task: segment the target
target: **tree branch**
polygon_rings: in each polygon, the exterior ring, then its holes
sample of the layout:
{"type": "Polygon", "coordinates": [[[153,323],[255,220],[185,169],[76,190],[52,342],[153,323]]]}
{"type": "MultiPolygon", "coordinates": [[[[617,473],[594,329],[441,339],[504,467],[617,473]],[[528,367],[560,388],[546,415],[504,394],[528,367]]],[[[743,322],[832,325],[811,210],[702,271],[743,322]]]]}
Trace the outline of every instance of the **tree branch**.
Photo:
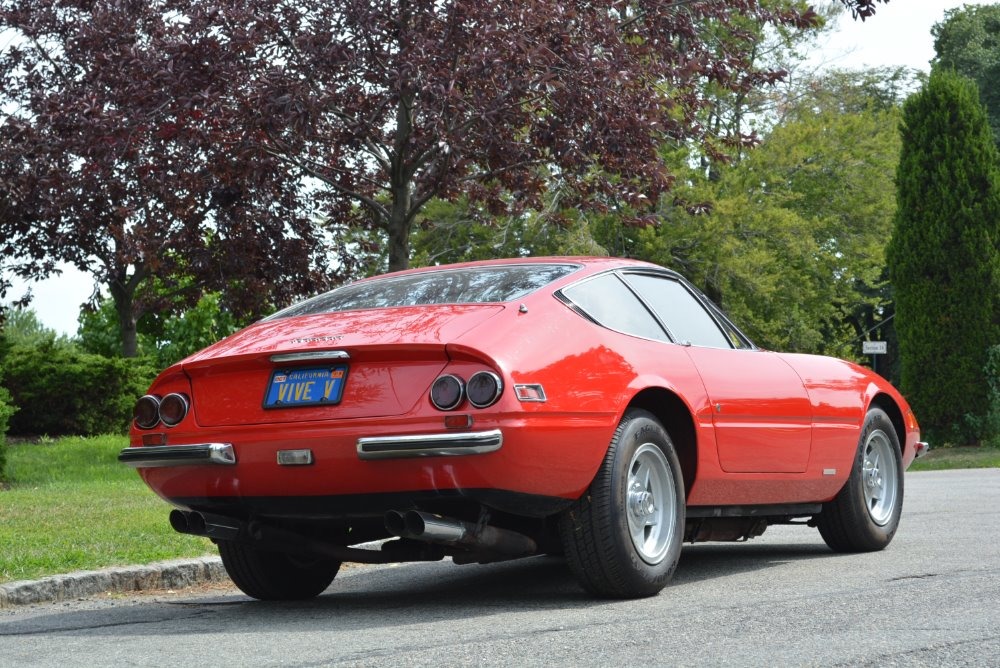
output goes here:
{"type": "Polygon", "coordinates": [[[52,66],[59,78],[68,83],[70,80],[68,76],[64,73],[62,69],[49,54],[34,35],[30,35],[29,38],[42,58],[52,66]]]}
{"type": "Polygon", "coordinates": [[[389,216],[388,210],[373,198],[352,190],[341,185],[331,178],[302,161],[291,157],[279,151],[263,147],[264,152],[287,164],[291,165],[316,178],[330,186],[343,195],[357,200],[370,209],[377,215],[387,220],[389,216]]]}

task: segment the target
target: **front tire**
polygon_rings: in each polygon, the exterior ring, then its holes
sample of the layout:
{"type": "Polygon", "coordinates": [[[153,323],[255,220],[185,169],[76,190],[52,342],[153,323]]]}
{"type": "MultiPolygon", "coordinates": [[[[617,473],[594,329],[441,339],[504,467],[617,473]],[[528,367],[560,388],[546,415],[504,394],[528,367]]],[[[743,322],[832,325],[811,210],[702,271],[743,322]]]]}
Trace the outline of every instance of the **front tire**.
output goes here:
{"type": "Polygon", "coordinates": [[[866,416],[850,477],[836,497],[825,505],[817,520],[817,525],[824,540],[831,549],[838,552],[862,552],[882,550],[890,543],[898,527],[902,509],[904,480],[901,453],[897,434],[887,414],[879,408],[872,408],[866,416]]]}
{"type": "Polygon", "coordinates": [[[288,554],[263,550],[247,545],[231,541],[219,540],[218,546],[223,565],[234,584],[248,596],[261,600],[303,600],[316,597],[330,585],[339,570],[341,562],[325,559],[303,559],[288,554]]]}
{"type": "Polygon", "coordinates": [[[653,415],[644,410],[632,409],[627,412],[615,432],[601,467],[587,492],[559,520],[559,530],[569,566],[583,587],[593,594],[611,598],[634,598],[654,595],[662,589],[672,576],[679,559],[684,531],[685,509],[685,492],[679,461],[668,433],[653,415]]]}

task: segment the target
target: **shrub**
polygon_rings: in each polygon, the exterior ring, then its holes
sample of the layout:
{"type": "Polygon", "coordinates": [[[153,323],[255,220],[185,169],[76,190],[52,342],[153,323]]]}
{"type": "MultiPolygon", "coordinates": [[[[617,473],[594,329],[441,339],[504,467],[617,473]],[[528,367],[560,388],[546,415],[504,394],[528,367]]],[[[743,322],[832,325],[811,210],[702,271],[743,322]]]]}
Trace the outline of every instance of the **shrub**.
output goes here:
{"type": "MultiPolygon", "coordinates": [[[[6,435],[10,416],[16,411],[16,407],[12,405],[9,391],[0,384],[0,481],[3,481],[5,476],[6,456],[6,435]]],[[[3,381],[2,365],[10,346],[7,341],[4,330],[0,330],[0,381],[3,381]]],[[[5,315],[0,312],[0,316],[5,315]]]]}
{"type": "Polygon", "coordinates": [[[155,375],[155,369],[144,359],[109,358],[82,352],[74,346],[52,341],[44,341],[37,345],[14,344],[9,350],[4,361],[6,384],[19,410],[10,420],[10,433],[22,435],[88,435],[104,433],[120,433],[126,431],[135,399],[144,393],[155,375]]]}
{"type": "Polygon", "coordinates": [[[1000,447],[1000,345],[990,347],[987,357],[987,364],[985,370],[988,385],[989,405],[985,425],[983,441],[985,445],[1000,447]]]}
{"type": "Polygon", "coordinates": [[[4,480],[6,460],[6,435],[10,418],[17,409],[11,403],[11,397],[9,391],[0,385],[0,481],[4,480]]]}

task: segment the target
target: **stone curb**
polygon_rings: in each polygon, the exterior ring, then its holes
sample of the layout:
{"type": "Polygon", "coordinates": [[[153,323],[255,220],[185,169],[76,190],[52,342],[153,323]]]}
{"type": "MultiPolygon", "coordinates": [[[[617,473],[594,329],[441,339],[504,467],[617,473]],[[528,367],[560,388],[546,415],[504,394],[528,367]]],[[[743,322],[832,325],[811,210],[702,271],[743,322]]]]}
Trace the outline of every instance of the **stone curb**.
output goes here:
{"type": "Polygon", "coordinates": [[[164,561],[143,566],[117,567],[52,576],[30,581],[18,581],[0,584],[0,608],[36,603],[70,600],[107,592],[133,592],[158,589],[175,589],[210,582],[225,581],[228,577],[218,556],[193,559],[164,561]]]}

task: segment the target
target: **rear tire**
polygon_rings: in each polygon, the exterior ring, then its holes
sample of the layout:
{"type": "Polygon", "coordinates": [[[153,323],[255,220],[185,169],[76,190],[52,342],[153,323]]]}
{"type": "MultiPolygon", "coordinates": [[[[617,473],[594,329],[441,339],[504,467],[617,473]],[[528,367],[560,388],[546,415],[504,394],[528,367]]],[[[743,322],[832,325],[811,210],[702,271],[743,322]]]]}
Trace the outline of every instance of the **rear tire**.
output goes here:
{"type": "Polygon", "coordinates": [[[341,562],[325,559],[304,559],[284,553],[263,550],[237,542],[218,540],[218,547],[223,564],[229,576],[239,589],[249,596],[261,600],[301,600],[313,598],[321,593],[331,584],[339,569],[341,562]]]}
{"type": "Polygon", "coordinates": [[[891,421],[886,413],[878,408],[872,408],[867,414],[850,476],[842,489],[834,499],[824,505],[822,513],[817,517],[817,526],[824,540],[831,549],[838,552],[862,552],[882,550],[890,543],[898,527],[902,508],[904,479],[899,441],[891,421]]]}
{"type": "Polygon", "coordinates": [[[672,577],[679,559],[684,531],[685,511],[685,491],[679,461],[668,433],[653,415],[643,410],[634,409],[628,411],[617,428],[601,467],[587,492],[560,518],[559,529],[568,564],[583,587],[595,595],[612,598],[632,598],[656,595],[672,577]]]}

